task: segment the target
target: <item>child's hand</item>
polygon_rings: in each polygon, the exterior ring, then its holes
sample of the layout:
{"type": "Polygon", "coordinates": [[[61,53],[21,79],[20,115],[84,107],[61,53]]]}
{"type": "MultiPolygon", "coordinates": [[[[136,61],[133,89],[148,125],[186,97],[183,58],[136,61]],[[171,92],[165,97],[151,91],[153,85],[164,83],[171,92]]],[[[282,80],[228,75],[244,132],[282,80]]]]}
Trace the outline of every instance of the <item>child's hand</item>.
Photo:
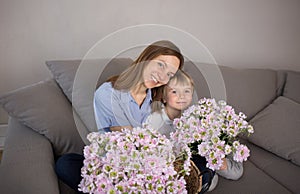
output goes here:
{"type": "Polygon", "coordinates": [[[220,169],[221,170],[227,170],[227,162],[226,158],[221,159],[223,160],[223,163],[220,169]]]}

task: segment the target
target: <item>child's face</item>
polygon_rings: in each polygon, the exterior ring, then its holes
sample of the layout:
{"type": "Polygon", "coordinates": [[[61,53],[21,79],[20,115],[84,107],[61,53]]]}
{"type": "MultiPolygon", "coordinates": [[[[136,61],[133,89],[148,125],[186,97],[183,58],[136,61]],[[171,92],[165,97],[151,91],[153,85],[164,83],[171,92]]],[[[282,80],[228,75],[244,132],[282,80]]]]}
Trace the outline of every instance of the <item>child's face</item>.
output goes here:
{"type": "Polygon", "coordinates": [[[169,83],[167,87],[166,102],[166,106],[173,109],[182,111],[183,110],[184,110],[192,103],[193,89],[191,85],[190,84],[186,85],[177,84],[171,83],[169,83]]]}

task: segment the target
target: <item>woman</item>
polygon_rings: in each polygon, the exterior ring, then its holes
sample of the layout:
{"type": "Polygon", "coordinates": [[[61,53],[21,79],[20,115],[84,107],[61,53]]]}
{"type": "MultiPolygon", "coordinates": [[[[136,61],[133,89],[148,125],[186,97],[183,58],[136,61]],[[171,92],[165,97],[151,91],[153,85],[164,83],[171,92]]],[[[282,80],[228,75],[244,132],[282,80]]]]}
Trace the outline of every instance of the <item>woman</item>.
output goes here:
{"type": "MultiPolygon", "coordinates": [[[[179,49],[170,41],[163,40],[155,42],[144,49],[137,59],[123,72],[118,76],[113,77],[99,87],[95,93],[94,107],[97,126],[100,131],[119,131],[125,127],[129,129],[133,127],[142,126],[142,124],[151,113],[151,100],[156,98],[156,88],[163,85],[167,84],[170,78],[176,73],[178,69],[181,69],[184,63],[184,59],[179,49]]],[[[59,178],[73,189],[78,190],[78,185],[81,179],[80,170],[83,164],[84,157],[82,155],[74,154],[65,154],[57,160],[55,169],[59,178]]]]}
{"type": "Polygon", "coordinates": [[[96,121],[97,123],[98,129],[102,129],[119,130],[124,127],[130,128],[140,126],[145,120],[150,113],[151,109],[152,94],[155,99],[155,88],[166,84],[169,80],[183,64],[183,58],[178,48],[172,43],[168,41],[158,41],[147,47],[133,63],[131,66],[118,76],[113,77],[99,87],[96,92],[94,104],[96,121]]]}

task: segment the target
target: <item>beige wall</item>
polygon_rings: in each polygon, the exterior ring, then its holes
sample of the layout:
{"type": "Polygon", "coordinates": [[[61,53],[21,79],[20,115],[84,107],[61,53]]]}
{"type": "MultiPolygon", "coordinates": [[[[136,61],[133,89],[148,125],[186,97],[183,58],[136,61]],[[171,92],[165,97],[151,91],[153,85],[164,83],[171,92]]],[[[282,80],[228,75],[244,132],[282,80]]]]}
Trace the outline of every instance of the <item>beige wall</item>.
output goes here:
{"type": "MultiPolygon", "coordinates": [[[[98,0],[0,0],[0,95],[6,92],[50,77],[49,73],[44,64],[45,60],[79,58],[83,57],[90,47],[106,35],[124,27],[145,23],[162,24],[170,25],[179,28],[192,34],[205,44],[214,56],[218,64],[233,66],[300,70],[300,1],[296,0],[199,0],[195,1],[167,0],[162,1],[156,0],[147,1],[137,0],[110,1],[98,0]]],[[[8,120],[6,114],[0,108],[0,123],[4,123],[8,120]]]]}

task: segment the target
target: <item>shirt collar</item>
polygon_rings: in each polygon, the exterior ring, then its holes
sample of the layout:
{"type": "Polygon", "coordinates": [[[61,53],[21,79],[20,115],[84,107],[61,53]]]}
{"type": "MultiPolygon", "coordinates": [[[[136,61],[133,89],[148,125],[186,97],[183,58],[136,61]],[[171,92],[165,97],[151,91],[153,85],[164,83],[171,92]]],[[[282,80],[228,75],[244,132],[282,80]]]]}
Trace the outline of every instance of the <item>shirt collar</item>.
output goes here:
{"type": "MultiPolygon", "coordinates": [[[[143,105],[145,101],[146,102],[152,103],[152,94],[151,89],[147,89],[147,91],[145,99],[143,103],[143,105]]],[[[131,94],[130,95],[130,91],[128,91],[124,93],[125,96],[130,99],[131,102],[135,102],[135,101],[131,94]]]]}
{"type": "Polygon", "coordinates": [[[151,104],[152,100],[152,94],[151,89],[147,89],[146,100],[150,102],[151,104]]]}
{"type": "Polygon", "coordinates": [[[173,122],[168,116],[165,110],[165,107],[163,107],[162,112],[162,116],[163,120],[167,123],[166,124],[172,125],[170,124],[173,124],[173,122]]]}

